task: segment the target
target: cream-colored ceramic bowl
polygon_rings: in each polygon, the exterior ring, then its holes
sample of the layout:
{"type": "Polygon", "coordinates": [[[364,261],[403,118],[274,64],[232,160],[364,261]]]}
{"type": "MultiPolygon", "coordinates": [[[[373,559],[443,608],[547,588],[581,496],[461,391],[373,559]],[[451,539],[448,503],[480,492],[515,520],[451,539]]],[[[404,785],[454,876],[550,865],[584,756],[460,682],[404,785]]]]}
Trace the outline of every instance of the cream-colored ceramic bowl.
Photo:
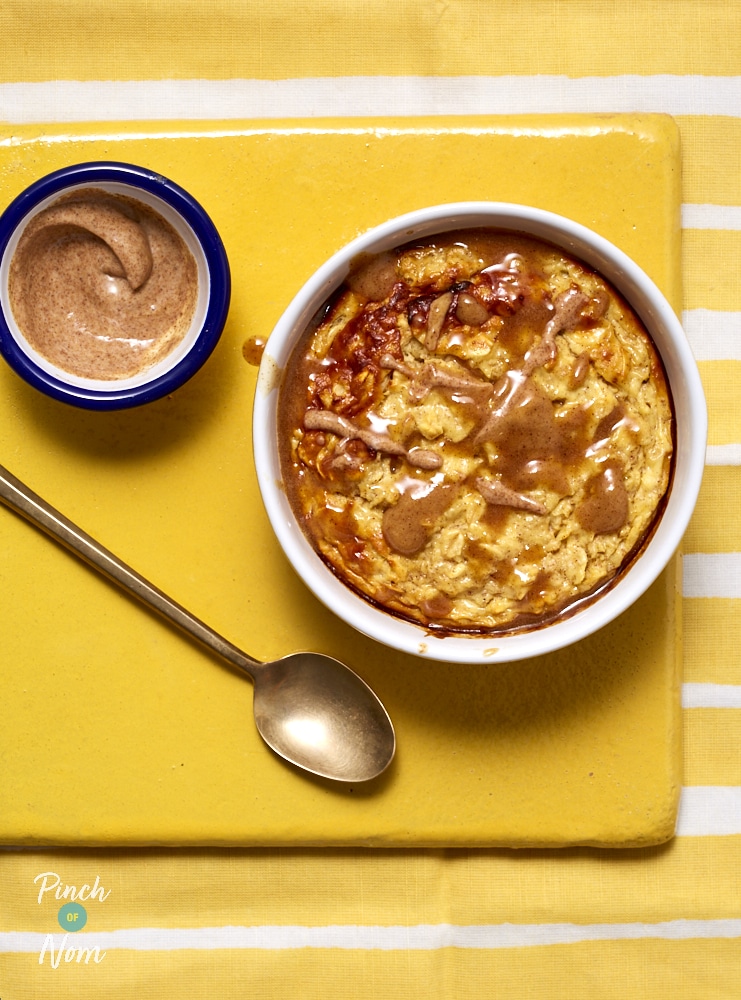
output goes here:
{"type": "Polygon", "coordinates": [[[511,661],[543,654],[579,641],[614,620],[644,593],[669,563],[683,536],[696,503],[704,467],[707,426],[706,406],[697,367],[677,315],[652,280],[617,247],[578,223],[538,209],[513,204],[472,202],[433,206],[390,220],[352,241],[321,266],[294,298],[270,336],[260,369],[254,409],[254,451],[259,484],[267,514],[283,550],[303,581],[326,606],[357,630],[393,648],[440,661],[466,663],[511,661]],[[611,587],[578,612],[527,632],[479,636],[453,635],[437,636],[423,626],[400,619],[374,606],[340,581],[313,549],[297,522],[282,486],[277,439],[277,406],[281,375],[292,350],[320,306],[346,277],[351,262],[361,253],[376,253],[437,233],[479,226],[518,231],[556,244],[598,271],[620,291],[645,324],[663,359],[674,403],[676,420],[675,468],[669,496],[660,520],[646,547],[611,587]]]}

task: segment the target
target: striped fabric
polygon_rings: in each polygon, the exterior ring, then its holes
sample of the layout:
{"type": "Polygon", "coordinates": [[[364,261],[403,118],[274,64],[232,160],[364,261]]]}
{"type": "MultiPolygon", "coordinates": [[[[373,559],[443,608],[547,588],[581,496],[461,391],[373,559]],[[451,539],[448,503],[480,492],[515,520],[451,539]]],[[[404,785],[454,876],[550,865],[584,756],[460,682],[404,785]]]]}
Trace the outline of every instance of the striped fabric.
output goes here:
{"type": "Polygon", "coordinates": [[[204,120],[308,118],[372,116],[644,111],[676,115],[683,141],[683,316],[708,396],[710,423],[706,476],[683,562],[685,672],[683,690],[684,782],[676,840],[661,848],[608,852],[591,849],[555,851],[171,850],[0,851],[0,996],[2,1000],[171,997],[368,1000],[422,995],[437,1000],[627,1000],[733,1000],[741,995],[741,409],[741,18],[740,0],[563,0],[498,1],[372,0],[357,6],[334,0],[299,5],[283,0],[137,0],[114,6],[98,0],[9,0],[0,12],[4,53],[0,69],[0,142],[12,142],[13,123],[204,120]],[[53,922],[61,904],[84,900],[90,928],[66,936],[53,922]]]}

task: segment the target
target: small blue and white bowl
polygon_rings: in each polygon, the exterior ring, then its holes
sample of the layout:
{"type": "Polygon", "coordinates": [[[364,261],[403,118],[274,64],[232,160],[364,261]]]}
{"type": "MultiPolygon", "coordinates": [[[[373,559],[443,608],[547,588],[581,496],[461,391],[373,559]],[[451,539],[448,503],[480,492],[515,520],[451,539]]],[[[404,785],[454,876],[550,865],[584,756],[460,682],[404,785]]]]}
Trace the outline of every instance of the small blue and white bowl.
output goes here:
{"type": "Polygon", "coordinates": [[[73,165],[50,173],[31,185],[12,201],[0,217],[0,352],[12,369],[34,388],[60,401],[91,410],[114,410],[128,408],[151,402],[171,393],[191,378],[203,365],[216,347],[226,322],[231,292],[230,269],[224,246],[213,222],[198,202],[178,185],[152,170],[121,162],[99,161],[73,165]],[[195,259],[198,275],[198,298],[191,324],[184,337],[168,355],[152,366],[131,377],[111,380],[101,380],[81,377],[62,370],[41,355],[29,344],[16,323],[9,301],[8,282],[11,260],[24,229],[34,216],[64,195],[85,188],[93,188],[140,201],[161,215],[179,234],[195,259]]]}

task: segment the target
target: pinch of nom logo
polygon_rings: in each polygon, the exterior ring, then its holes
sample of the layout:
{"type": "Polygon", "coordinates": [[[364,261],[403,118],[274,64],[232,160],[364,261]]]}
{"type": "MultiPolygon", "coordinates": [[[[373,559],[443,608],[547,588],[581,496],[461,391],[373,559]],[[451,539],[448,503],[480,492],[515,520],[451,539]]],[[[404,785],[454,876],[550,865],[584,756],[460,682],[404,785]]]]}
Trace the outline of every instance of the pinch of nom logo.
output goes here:
{"type": "Polygon", "coordinates": [[[86,883],[79,887],[64,883],[56,872],[49,871],[41,873],[34,878],[34,883],[38,885],[38,905],[52,901],[64,901],[57,911],[57,922],[64,933],[57,947],[53,933],[47,933],[39,955],[39,964],[44,964],[48,955],[50,967],[57,970],[62,963],[91,964],[99,964],[107,954],[96,945],[86,947],[75,944],[70,935],[79,932],[88,924],[88,912],[83,903],[94,902],[98,904],[105,902],[110,894],[101,884],[97,874],[92,885],[86,883]]]}

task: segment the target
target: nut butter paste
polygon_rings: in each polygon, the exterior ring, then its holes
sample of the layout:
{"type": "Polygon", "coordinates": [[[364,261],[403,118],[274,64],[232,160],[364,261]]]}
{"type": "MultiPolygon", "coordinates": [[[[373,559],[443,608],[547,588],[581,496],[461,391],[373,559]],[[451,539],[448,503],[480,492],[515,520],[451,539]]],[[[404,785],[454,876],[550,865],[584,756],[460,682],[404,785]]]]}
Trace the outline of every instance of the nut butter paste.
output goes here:
{"type": "Polygon", "coordinates": [[[194,314],[198,289],[197,264],[181,237],[159,213],[137,200],[96,189],[84,189],[65,196],[35,215],[23,231],[9,268],[9,293],[11,308],[22,333],[37,352],[60,369],[83,378],[106,380],[124,379],[139,374],[166,356],[184,338],[194,314]]]}
{"type": "Polygon", "coordinates": [[[395,614],[442,631],[481,633],[531,628],[567,613],[611,583],[648,537],[670,483],[673,448],[673,416],[668,388],[658,354],[642,324],[614,289],[594,271],[555,248],[520,234],[474,229],[358,261],[347,280],[306,333],[285,371],[279,406],[283,478],[288,497],[309,540],[335,573],[356,591],[395,614]]]}

